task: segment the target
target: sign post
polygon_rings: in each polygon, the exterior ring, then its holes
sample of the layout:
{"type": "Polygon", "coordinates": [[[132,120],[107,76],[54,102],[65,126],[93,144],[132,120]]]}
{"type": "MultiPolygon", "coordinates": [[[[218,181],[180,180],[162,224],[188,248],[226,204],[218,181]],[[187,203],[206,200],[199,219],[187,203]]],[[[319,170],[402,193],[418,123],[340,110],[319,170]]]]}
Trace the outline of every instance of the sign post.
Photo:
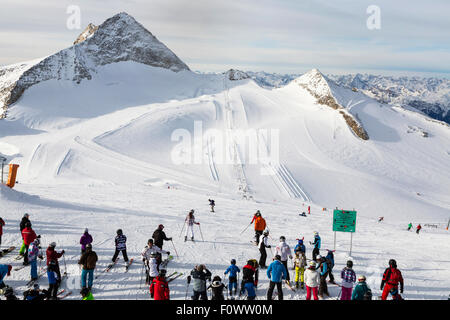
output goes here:
{"type": "Polygon", "coordinates": [[[350,251],[350,257],[352,250],[352,240],[353,236],[352,236],[356,229],[356,217],[357,211],[341,210],[335,209],[333,213],[333,230],[335,234],[334,237],[334,251],[336,248],[336,232],[351,232],[350,251]]]}

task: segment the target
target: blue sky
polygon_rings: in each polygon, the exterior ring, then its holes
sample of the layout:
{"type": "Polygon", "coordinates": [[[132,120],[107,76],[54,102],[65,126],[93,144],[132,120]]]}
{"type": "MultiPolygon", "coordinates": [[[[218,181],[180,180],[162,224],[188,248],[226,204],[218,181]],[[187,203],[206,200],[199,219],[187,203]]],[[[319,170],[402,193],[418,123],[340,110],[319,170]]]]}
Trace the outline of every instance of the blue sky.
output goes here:
{"type": "Polygon", "coordinates": [[[71,45],[74,40],[82,30],[70,30],[65,26],[69,16],[66,12],[69,5],[78,5],[81,11],[81,29],[89,23],[99,24],[118,12],[125,11],[132,15],[194,70],[219,72],[232,67],[246,70],[285,73],[301,73],[313,68],[318,68],[325,73],[364,73],[450,77],[450,20],[448,16],[450,1],[446,0],[423,1],[351,0],[231,0],[225,1],[211,0],[41,0],[2,0],[0,15],[0,65],[16,63],[52,54],[71,45]],[[368,30],[366,22],[369,16],[366,11],[371,4],[380,7],[381,30],[368,30]]]}

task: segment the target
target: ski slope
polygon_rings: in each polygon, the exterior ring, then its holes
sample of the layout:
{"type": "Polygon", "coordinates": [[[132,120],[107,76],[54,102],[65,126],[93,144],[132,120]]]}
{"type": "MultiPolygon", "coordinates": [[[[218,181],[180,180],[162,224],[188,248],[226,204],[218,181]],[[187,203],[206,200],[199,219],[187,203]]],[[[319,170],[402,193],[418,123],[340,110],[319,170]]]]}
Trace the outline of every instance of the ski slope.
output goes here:
{"type": "MultiPolygon", "coordinates": [[[[269,90],[260,87],[250,79],[231,81],[224,74],[202,75],[187,71],[176,72],[127,61],[101,66],[91,81],[45,81],[26,90],[21,99],[8,109],[8,118],[0,122],[0,152],[11,163],[20,164],[15,190],[1,189],[2,217],[7,222],[2,246],[19,245],[18,224],[24,212],[30,213],[34,229],[42,236],[44,246],[53,241],[65,250],[69,285],[76,286],[80,272],[76,263],[79,253],[78,241],[84,228],[88,227],[94,237],[94,249],[100,256],[98,270],[107,265],[112,256],[115,231],[121,227],[127,236],[129,256],[136,260],[127,274],[121,264],[93,284],[95,299],[149,299],[148,290],[139,288],[141,266],[138,255],[157,226],[162,223],[168,236],[172,236],[179,255],[169,265],[169,269],[188,273],[196,263],[205,263],[214,274],[222,275],[232,257],[241,268],[249,258],[259,258],[258,249],[249,242],[253,235],[251,229],[240,235],[258,208],[266,219],[275,245],[279,236],[284,235],[292,247],[300,236],[312,241],[313,231],[320,231],[324,249],[333,247],[332,209],[336,207],[358,210],[357,231],[353,238],[352,256],[357,274],[365,274],[374,293],[378,291],[382,272],[390,258],[396,259],[405,277],[405,299],[447,299],[450,283],[450,244],[445,226],[450,214],[450,128],[417,113],[379,103],[359,93],[330,84],[330,89],[336,100],[361,122],[370,137],[368,141],[361,140],[351,131],[338,111],[316,103],[316,99],[295,81],[281,88],[269,90]],[[179,236],[186,213],[193,208],[201,225],[204,241],[184,243],[179,236]],[[278,151],[278,161],[247,161],[254,145],[248,143],[242,133],[250,131],[259,133],[269,129],[270,135],[258,134],[258,152],[267,153],[278,151]],[[172,138],[180,129],[195,141],[199,124],[204,135],[201,145],[192,143],[192,150],[172,138]],[[424,228],[420,235],[405,230],[408,222],[439,224],[439,228],[424,228]],[[173,157],[190,155],[190,163],[177,164],[173,157]],[[216,199],[216,213],[209,213],[207,198],[216,199]],[[213,132],[226,136],[223,144],[216,144],[213,132]],[[306,218],[298,216],[310,204],[313,213],[306,218]],[[278,146],[271,139],[274,132],[279,135],[278,146]]],[[[335,272],[337,276],[348,258],[349,234],[338,234],[335,272]]],[[[14,273],[6,282],[20,291],[29,277],[27,268],[14,273]]],[[[172,299],[184,299],[186,289],[185,275],[170,284],[172,299]]],[[[258,296],[262,299],[268,284],[267,277],[261,272],[258,296]]],[[[303,299],[304,295],[285,291],[286,298],[303,299]]],[[[176,255],[170,242],[163,248],[176,255]]],[[[330,294],[337,295],[338,287],[330,287],[330,294]]],[[[13,254],[0,262],[12,261],[13,254]]],[[[202,240],[198,228],[195,239],[202,240]]],[[[307,245],[307,256],[311,256],[311,247],[307,245]]],[[[45,277],[39,282],[46,285],[45,277]]]]}

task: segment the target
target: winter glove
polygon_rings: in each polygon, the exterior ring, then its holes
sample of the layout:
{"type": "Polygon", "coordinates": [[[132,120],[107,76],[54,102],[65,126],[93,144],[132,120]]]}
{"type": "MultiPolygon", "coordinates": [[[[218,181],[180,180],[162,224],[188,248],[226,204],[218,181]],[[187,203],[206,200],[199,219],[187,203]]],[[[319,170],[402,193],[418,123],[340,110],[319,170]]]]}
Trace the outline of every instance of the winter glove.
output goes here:
{"type": "Polygon", "coordinates": [[[271,248],[271,245],[266,246],[269,248],[271,248]]]}
{"type": "Polygon", "coordinates": [[[63,251],[60,253],[64,254],[65,252],[65,250],[61,250],[63,251]]]}
{"type": "Polygon", "coordinates": [[[168,238],[169,241],[173,240],[172,239],[172,237],[168,238]]]}
{"type": "Polygon", "coordinates": [[[43,260],[43,256],[41,255],[38,256],[39,259],[43,260]]]}
{"type": "Polygon", "coordinates": [[[171,252],[167,251],[167,255],[170,255],[170,253],[171,252]]]}

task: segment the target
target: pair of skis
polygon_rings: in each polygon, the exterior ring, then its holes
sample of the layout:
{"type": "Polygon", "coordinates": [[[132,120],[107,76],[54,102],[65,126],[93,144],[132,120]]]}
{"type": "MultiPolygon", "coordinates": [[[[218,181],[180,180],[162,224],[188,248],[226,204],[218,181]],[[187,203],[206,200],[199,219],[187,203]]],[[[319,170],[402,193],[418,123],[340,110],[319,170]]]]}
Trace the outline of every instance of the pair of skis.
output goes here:
{"type": "Polygon", "coordinates": [[[16,247],[14,246],[12,246],[6,249],[2,249],[0,252],[0,257],[3,257],[14,250],[16,247]]]}

